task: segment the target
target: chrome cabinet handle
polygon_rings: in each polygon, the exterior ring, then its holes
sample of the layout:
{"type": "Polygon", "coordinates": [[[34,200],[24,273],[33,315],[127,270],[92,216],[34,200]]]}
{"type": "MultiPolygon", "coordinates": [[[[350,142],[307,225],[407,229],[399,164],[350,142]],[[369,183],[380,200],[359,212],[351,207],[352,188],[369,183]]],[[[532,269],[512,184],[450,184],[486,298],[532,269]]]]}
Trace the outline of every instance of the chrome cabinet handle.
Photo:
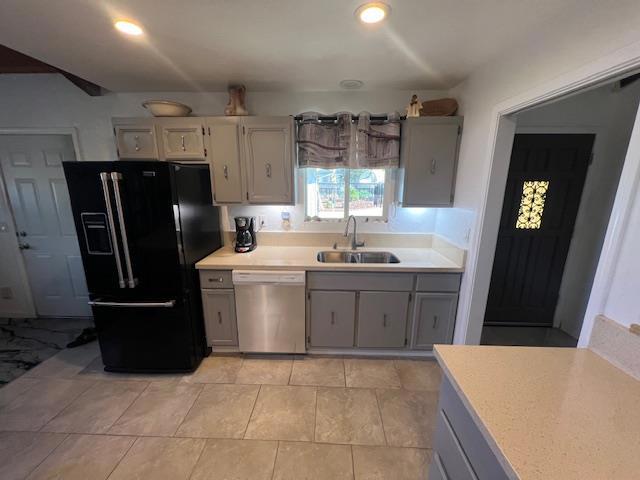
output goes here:
{"type": "Polygon", "coordinates": [[[222,324],[222,319],[221,312],[219,311],[217,312],[218,316],[218,323],[221,324],[222,324]]]}
{"type": "Polygon", "coordinates": [[[110,307],[118,307],[141,308],[171,308],[175,306],[176,301],[172,300],[165,302],[115,302],[101,301],[90,301],[87,303],[91,306],[110,307]]]}
{"type": "Polygon", "coordinates": [[[185,136],[183,135],[181,135],[181,147],[183,152],[186,151],[185,140],[185,136]]]}
{"type": "Polygon", "coordinates": [[[223,170],[223,174],[226,180],[227,178],[228,180],[228,166],[226,165],[224,165],[223,170]]]}
{"type": "Polygon", "coordinates": [[[272,174],[271,165],[272,164],[268,163],[266,165],[266,176],[269,178],[271,178],[272,174]]]}
{"type": "Polygon", "coordinates": [[[223,277],[219,277],[215,278],[209,278],[208,281],[210,282],[214,282],[223,283],[224,280],[223,277]]]}
{"type": "Polygon", "coordinates": [[[432,158],[431,163],[430,172],[431,174],[435,174],[436,172],[436,159],[434,158],[432,158]]]}
{"type": "Polygon", "coordinates": [[[31,248],[30,244],[26,243],[22,243],[24,244],[19,244],[19,249],[22,250],[27,250],[31,248]]]}
{"type": "Polygon", "coordinates": [[[435,315],[433,317],[433,324],[432,328],[437,328],[438,321],[438,317],[439,316],[435,315]]]}
{"type": "Polygon", "coordinates": [[[139,141],[139,136],[137,135],[134,136],[135,144],[135,150],[136,152],[140,150],[139,141]]]}
{"type": "Polygon", "coordinates": [[[332,311],[331,314],[331,324],[334,325],[335,323],[335,312],[332,311]]]}
{"type": "Polygon", "coordinates": [[[387,314],[383,314],[383,327],[387,328],[387,314]]]}
{"type": "Polygon", "coordinates": [[[111,178],[113,182],[116,206],[121,235],[128,278],[127,281],[129,288],[135,288],[137,282],[134,277],[131,260],[128,239],[124,220],[123,209],[120,191],[120,187],[119,183],[122,178],[122,174],[115,172],[111,172],[111,178]]]}
{"type": "Polygon", "coordinates": [[[108,182],[110,177],[108,172],[101,172],[100,175],[106,209],[109,228],[115,259],[119,285],[120,288],[125,288],[125,282],[123,276],[120,253],[115,228],[115,224],[111,202],[108,182]]]}

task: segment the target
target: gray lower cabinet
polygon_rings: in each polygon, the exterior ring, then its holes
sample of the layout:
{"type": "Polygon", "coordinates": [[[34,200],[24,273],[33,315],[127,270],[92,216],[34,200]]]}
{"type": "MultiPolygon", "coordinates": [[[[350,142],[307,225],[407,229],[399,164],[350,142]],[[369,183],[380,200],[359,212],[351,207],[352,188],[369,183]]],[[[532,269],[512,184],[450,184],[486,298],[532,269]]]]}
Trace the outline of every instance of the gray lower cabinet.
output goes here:
{"type": "Polygon", "coordinates": [[[224,289],[213,290],[203,289],[202,294],[203,305],[207,343],[210,346],[238,346],[234,290],[224,289]]]}
{"type": "Polygon", "coordinates": [[[310,321],[309,344],[313,347],[354,347],[356,293],[347,291],[311,291],[309,295],[309,301],[308,305],[310,321]]]}
{"type": "Polygon", "coordinates": [[[461,480],[505,480],[509,477],[502,466],[456,391],[446,376],[441,385],[439,403],[433,442],[433,459],[429,473],[429,479],[461,480]]]}
{"type": "Polygon", "coordinates": [[[410,292],[360,292],[359,297],[357,347],[370,348],[404,348],[406,344],[406,334],[407,316],[410,297],[410,292]]]}
{"type": "Polygon", "coordinates": [[[412,348],[417,349],[431,349],[434,344],[447,344],[452,342],[455,322],[457,303],[457,294],[451,293],[417,293],[414,304],[412,348]]]}

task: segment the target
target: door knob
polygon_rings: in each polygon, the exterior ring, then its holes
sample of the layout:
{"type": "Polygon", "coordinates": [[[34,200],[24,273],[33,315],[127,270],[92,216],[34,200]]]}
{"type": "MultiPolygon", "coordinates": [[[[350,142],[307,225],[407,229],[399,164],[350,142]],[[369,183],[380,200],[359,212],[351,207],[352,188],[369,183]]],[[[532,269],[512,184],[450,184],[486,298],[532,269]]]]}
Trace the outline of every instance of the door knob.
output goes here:
{"type": "Polygon", "coordinates": [[[26,250],[31,248],[29,244],[27,243],[23,243],[25,244],[19,244],[19,249],[24,250],[26,250]]]}

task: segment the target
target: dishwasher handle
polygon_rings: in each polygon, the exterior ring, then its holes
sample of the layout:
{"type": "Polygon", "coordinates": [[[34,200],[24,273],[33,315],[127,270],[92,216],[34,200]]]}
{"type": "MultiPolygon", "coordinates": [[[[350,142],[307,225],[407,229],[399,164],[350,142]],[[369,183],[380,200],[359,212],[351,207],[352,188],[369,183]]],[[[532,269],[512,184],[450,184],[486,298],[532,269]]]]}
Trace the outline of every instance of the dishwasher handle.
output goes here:
{"type": "Polygon", "coordinates": [[[232,270],[232,280],[234,285],[305,285],[305,271],[252,270],[232,270]]]}

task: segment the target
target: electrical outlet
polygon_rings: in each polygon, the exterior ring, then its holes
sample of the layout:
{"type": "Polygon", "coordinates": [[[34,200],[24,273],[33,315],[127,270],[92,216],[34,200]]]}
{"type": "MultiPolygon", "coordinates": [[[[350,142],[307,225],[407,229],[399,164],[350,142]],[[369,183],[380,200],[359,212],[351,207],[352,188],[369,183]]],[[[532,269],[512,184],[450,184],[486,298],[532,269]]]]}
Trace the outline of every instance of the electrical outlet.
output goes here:
{"type": "Polygon", "coordinates": [[[0,232],[7,232],[8,230],[8,224],[3,222],[0,222],[0,232]]]}
{"type": "Polygon", "coordinates": [[[263,230],[265,227],[266,229],[266,216],[263,214],[261,214],[257,216],[258,230],[263,230]]]}

